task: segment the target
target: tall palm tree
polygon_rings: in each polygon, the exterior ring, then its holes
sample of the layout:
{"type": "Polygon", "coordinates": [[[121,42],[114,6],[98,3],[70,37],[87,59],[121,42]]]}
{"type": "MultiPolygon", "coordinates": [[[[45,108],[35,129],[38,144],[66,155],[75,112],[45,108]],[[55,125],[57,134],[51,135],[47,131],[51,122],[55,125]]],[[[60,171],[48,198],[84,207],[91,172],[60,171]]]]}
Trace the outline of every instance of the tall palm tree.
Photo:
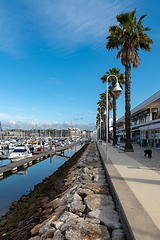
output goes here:
{"type": "MultiPolygon", "coordinates": [[[[98,94],[100,95],[100,99],[97,104],[98,106],[99,104],[99,108],[97,109],[99,113],[97,115],[100,117],[100,111],[102,116],[101,117],[103,119],[104,127],[105,130],[106,116],[104,114],[104,113],[106,106],[106,92],[104,93],[98,94]],[[101,111],[100,109],[101,107],[101,111]],[[102,108],[103,107],[105,108],[102,108]]],[[[108,90],[108,116],[107,114],[108,118],[108,130],[109,128],[109,111],[112,110],[113,106],[113,102],[110,92],[110,90],[108,90]]],[[[109,134],[109,130],[108,133],[108,141],[110,142],[109,134]]],[[[105,134],[103,134],[103,139],[105,140],[104,136],[105,134]]],[[[106,133],[106,131],[104,132],[106,133]]]]}
{"type": "MultiPolygon", "coordinates": [[[[115,83],[116,85],[117,80],[114,76],[110,76],[112,77],[108,78],[110,93],[113,99],[113,145],[115,146],[117,143],[116,126],[116,99],[120,96],[121,92],[114,92],[113,90],[115,87],[115,83]]],[[[108,74],[103,75],[101,78],[101,79],[103,83],[106,82],[106,78],[111,75],[113,75],[117,76],[119,84],[123,90],[123,86],[122,86],[125,82],[125,78],[123,74],[121,72],[120,74],[120,69],[113,67],[115,68],[109,69],[109,72],[105,72],[108,74]]]]}
{"type": "Polygon", "coordinates": [[[136,15],[136,9],[129,13],[122,13],[116,17],[116,18],[119,23],[119,25],[110,26],[109,31],[110,35],[106,38],[108,41],[105,47],[109,50],[116,49],[120,50],[117,55],[117,58],[121,59],[122,66],[125,66],[125,122],[126,136],[126,140],[125,151],[133,151],[133,148],[130,136],[130,129],[131,125],[130,121],[131,117],[130,108],[130,97],[131,75],[131,63],[135,69],[140,65],[140,59],[137,52],[141,49],[150,52],[151,50],[151,46],[153,42],[150,37],[145,33],[151,29],[142,25],[143,20],[147,14],[141,16],[139,20],[137,20],[136,15]]]}
{"type": "MultiPolygon", "coordinates": [[[[105,118],[104,114],[105,110],[106,98],[106,93],[101,93],[100,95],[99,93],[100,99],[97,104],[99,107],[97,108],[99,115],[98,113],[99,117],[99,123],[101,119],[101,121],[102,121],[100,124],[102,127],[102,123],[103,121],[103,128],[102,129],[106,128],[104,127],[105,123],[105,118]],[[101,113],[101,117],[100,115],[101,113]]],[[[103,134],[104,136],[104,131],[102,131],[102,134],[101,136],[103,140],[103,137],[102,136],[103,134]]]]}

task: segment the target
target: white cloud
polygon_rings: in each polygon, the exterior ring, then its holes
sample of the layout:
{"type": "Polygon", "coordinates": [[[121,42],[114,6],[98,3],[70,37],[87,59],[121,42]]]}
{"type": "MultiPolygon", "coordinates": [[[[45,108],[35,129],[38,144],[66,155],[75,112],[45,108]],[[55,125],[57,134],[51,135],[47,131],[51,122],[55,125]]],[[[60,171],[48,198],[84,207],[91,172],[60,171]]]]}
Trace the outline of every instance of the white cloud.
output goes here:
{"type": "Polygon", "coordinates": [[[118,1],[108,0],[109,1],[103,0],[99,1],[93,0],[76,0],[78,1],[70,0],[62,0],[57,2],[50,0],[44,0],[40,5],[38,0],[29,0],[30,6],[34,12],[34,19],[40,27],[41,34],[48,40],[50,45],[57,41],[66,49],[67,47],[68,50],[82,44],[95,44],[96,46],[105,41],[109,26],[115,22],[115,16],[119,13],[124,9],[126,2],[125,0],[116,0],[118,1]]]}
{"type": "Polygon", "coordinates": [[[95,114],[95,112],[89,111],[88,112],[88,113],[96,115],[95,114]]]}
{"type": "MultiPolygon", "coordinates": [[[[122,0],[99,0],[101,1],[93,0],[61,0],[57,1],[49,0],[42,1],[36,0],[17,0],[13,1],[1,1],[0,4],[0,50],[11,54],[17,57],[23,57],[23,54],[27,54],[26,48],[31,48],[31,44],[35,43],[35,47],[38,41],[40,45],[44,44],[50,48],[61,49],[68,52],[84,45],[90,45],[96,48],[106,43],[106,37],[108,33],[109,26],[116,23],[115,16],[123,11],[133,10],[133,5],[132,1],[122,0]]],[[[134,7],[136,2],[138,3],[138,0],[134,0],[134,7]]]]}
{"type": "Polygon", "coordinates": [[[2,121],[5,120],[10,120],[12,117],[8,114],[6,114],[0,113],[0,118],[2,121]]]}
{"type": "Polygon", "coordinates": [[[13,125],[17,123],[14,121],[10,121],[7,123],[12,124],[13,124],[13,125]]]}
{"type": "Polygon", "coordinates": [[[60,85],[63,84],[63,81],[61,81],[55,78],[49,78],[49,80],[47,82],[50,84],[60,85]]]}
{"type": "Polygon", "coordinates": [[[0,113],[0,120],[3,121],[10,121],[8,122],[13,124],[14,122],[15,121],[21,121],[26,119],[26,117],[22,116],[12,116],[8,114],[6,114],[0,113]],[[14,118],[14,121],[13,120],[14,118]]]}
{"type": "MultiPolygon", "coordinates": [[[[2,127],[3,129],[10,128],[8,129],[12,128],[17,127],[17,126],[23,129],[23,128],[26,129],[50,129],[48,128],[55,129],[67,129],[71,127],[71,126],[74,127],[74,124],[70,122],[65,122],[61,123],[55,122],[44,122],[42,123],[30,121],[29,122],[25,122],[21,123],[19,120],[18,122],[12,121],[2,121],[2,127]]],[[[95,128],[95,124],[93,123],[88,124],[86,123],[76,123],[76,127],[80,129],[81,130],[94,130],[95,128]]]]}
{"type": "Polygon", "coordinates": [[[26,117],[20,116],[16,116],[17,121],[18,120],[22,120],[26,119],[26,117]]]}

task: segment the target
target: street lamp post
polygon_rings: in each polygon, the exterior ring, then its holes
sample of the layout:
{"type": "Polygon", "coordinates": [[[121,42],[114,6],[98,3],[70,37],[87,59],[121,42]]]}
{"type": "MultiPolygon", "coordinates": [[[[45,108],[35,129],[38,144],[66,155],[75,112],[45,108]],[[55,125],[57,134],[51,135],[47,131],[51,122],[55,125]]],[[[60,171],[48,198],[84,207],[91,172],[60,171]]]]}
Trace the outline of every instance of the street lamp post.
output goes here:
{"type": "Polygon", "coordinates": [[[108,77],[107,75],[106,82],[106,161],[108,161],[108,81],[109,77],[115,77],[117,81],[114,89],[112,90],[115,92],[121,92],[122,90],[120,86],[119,87],[118,79],[116,75],[109,75],[108,77]]]}
{"type": "MultiPolygon", "coordinates": [[[[102,123],[101,114],[101,109],[104,108],[105,110],[105,107],[103,106],[101,107],[100,108],[100,142],[101,140],[101,121],[102,123]]],[[[105,112],[104,114],[106,114],[105,112]]]]}

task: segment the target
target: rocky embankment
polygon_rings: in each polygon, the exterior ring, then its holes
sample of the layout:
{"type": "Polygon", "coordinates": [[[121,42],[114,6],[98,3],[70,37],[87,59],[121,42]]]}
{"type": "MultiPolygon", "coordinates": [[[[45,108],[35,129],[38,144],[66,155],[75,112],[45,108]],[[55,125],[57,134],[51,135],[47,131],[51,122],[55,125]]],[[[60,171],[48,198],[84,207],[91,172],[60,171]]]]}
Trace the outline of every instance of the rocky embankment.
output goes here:
{"type": "Polygon", "coordinates": [[[85,240],[89,239],[98,240],[102,239],[107,240],[124,240],[125,238],[119,218],[119,217],[115,209],[115,205],[110,195],[108,186],[106,182],[104,171],[97,151],[96,145],[93,141],[87,148],[87,144],[72,157],[67,161],[53,174],[49,177],[42,180],[42,182],[36,185],[33,190],[28,195],[24,195],[17,201],[13,201],[9,211],[4,215],[0,221],[0,239],[8,240],[12,239],[17,240],[41,240],[45,239],[50,240],[64,240],[85,240]]]}
{"type": "Polygon", "coordinates": [[[68,188],[56,198],[45,205],[45,209],[54,209],[53,213],[44,221],[42,223],[38,224],[31,229],[31,236],[30,240],[38,240],[43,239],[52,240],[81,240],[94,239],[101,240],[99,239],[108,240],[124,240],[125,238],[119,218],[119,217],[115,209],[115,205],[109,192],[109,191],[104,172],[96,147],[95,143],[91,143],[87,149],[74,166],[70,170],[65,180],[65,186],[68,188]]]}

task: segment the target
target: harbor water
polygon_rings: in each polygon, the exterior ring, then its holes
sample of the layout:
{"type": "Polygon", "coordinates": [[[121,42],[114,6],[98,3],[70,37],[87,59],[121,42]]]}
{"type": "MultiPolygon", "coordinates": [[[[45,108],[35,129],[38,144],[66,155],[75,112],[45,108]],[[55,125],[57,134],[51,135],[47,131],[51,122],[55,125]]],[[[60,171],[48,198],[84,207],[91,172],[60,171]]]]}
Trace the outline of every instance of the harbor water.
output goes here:
{"type": "MultiPolygon", "coordinates": [[[[28,195],[29,191],[30,191],[34,189],[34,185],[38,184],[39,183],[45,178],[49,176],[54,173],[57,169],[67,161],[69,157],[73,156],[82,146],[83,145],[78,145],[74,146],[69,149],[65,150],[63,156],[53,155],[55,156],[46,159],[29,167],[11,175],[8,177],[0,180],[0,217],[8,211],[10,206],[14,200],[19,200],[19,198],[24,194],[28,195]]],[[[11,161],[7,159],[2,161],[5,166],[5,160],[7,165],[11,161]]]]}

